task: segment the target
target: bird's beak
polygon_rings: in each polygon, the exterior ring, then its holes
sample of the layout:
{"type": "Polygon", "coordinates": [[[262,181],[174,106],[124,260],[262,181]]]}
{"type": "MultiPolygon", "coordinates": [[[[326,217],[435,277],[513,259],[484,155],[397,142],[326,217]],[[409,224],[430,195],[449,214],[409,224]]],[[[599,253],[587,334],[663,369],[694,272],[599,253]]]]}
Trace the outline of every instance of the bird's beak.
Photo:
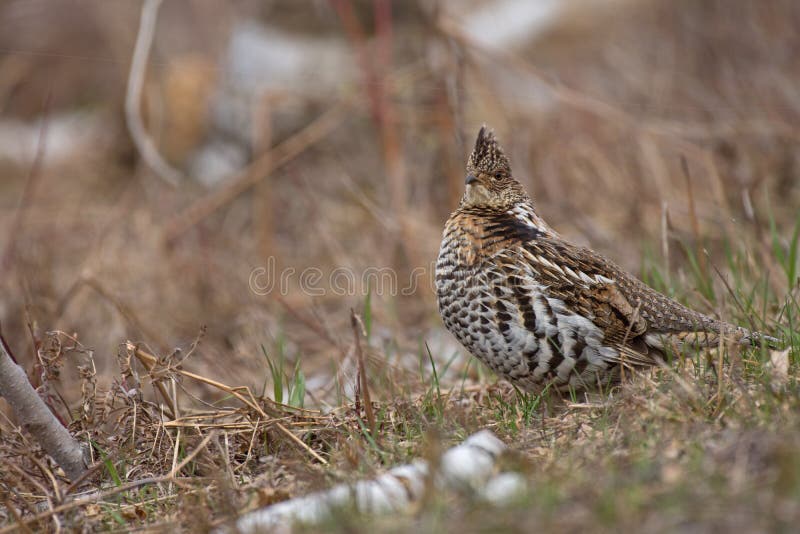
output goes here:
{"type": "Polygon", "coordinates": [[[465,185],[470,185],[477,181],[477,179],[474,175],[470,174],[468,174],[465,179],[465,185]]]}

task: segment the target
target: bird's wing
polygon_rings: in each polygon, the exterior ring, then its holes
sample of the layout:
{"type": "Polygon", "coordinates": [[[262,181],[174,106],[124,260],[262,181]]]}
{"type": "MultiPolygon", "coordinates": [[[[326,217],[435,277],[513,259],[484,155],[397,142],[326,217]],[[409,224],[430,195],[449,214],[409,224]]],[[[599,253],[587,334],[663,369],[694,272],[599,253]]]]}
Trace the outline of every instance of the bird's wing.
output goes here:
{"type": "Polygon", "coordinates": [[[612,263],[596,253],[561,240],[541,237],[523,243],[521,250],[523,257],[535,273],[539,283],[548,288],[548,294],[563,301],[567,307],[575,313],[591,320],[604,334],[604,342],[620,351],[622,359],[633,365],[652,365],[660,356],[644,343],[644,335],[648,329],[648,324],[640,308],[641,304],[630,300],[620,286],[619,278],[625,274],[612,263]]]}

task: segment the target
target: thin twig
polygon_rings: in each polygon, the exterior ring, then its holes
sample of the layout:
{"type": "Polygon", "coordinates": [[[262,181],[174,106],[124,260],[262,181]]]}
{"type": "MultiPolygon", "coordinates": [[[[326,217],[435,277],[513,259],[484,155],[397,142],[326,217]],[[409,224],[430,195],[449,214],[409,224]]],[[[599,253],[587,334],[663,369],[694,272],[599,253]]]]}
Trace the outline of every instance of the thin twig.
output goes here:
{"type": "Polygon", "coordinates": [[[29,452],[28,456],[29,460],[36,465],[42,475],[50,482],[54,492],[56,501],[59,502],[62,500],[62,494],[57,480],[55,476],[45,463],[40,460],[34,455],[29,452]]]}
{"type": "Polygon", "coordinates": [[[139,29],[134,49],[128,80],[125,104],[125,113],[127,126],[132,139],[143,160],[156,175],[173,187],[177,186],[182,177],[181,173],[168,164],[159,152],[144,126],[141,115],[141,100],[146,68],[154,35],[158,12],[162,0],[145,0],[142,7],[139,29]]]}
{"type": "MultiPolygon", "coordinates": [[[[46,519],[55,514],[100,501],[117,494],[146,485],[154,484],[158,484],[170,481],[176,481],[168,476],[144,478],[100,492],[90,494],[89,496],[76,499],[35,515],[28,517],[16,524],[10,524],[0,528],[0,534],[6,534],[41,520],[46,519]]],[[[197,477],[192,477],[193,482],[197,480],[197,477]]]]}
{"type": "Polygon", "coordinates": [[[407,226],[407,181],[405,177],[405,169],[395,118],[394,107],[386,89],[392,86],[386,73],[392,68],[392,3],[388,0],[374,0],[374,20],[376,48],[375,54],[371,56],[366,37],[366,31],[356,15],[352,0],[332,0],[333,5],[342,23],[346,35],[355,51],[362,74],[364,89],[369,101],[372,117],[380,136],[386,174],[387,185],[392,199],[391,209],[395,218],[399,223],[398,232],[387,243],[393,250],[396,244],[400,244],[409,256],[414,256],[414,249],[410,245],[413,241],[407,226]]]}
{"type": "Polygon", "coordinates": [[[357,385],[361,392],[367,420],[371,434],[374,439],[376,429],[374,416],[369,391],[368,382],[362,349],[360,340],[362,333],[361,320],[351,308],[351,326],[353,331],[356,357],[358,365],[358,383],[357,385]]]}
{"type": "MultiPolygon", "coordinates": [[[[234,388],[208,378],[186,371],[179,369],[173,369],[173,371],[187,377],[212,386],[229,394],[235,397],[247,406],[256,412],[266,420],[270,420],[279,430],[302,448],[318,461],[324,465],[328,464],[327,460],[311,448],[290,431],[283,425],[267,414],[256,401],[251,391],[245,386],[234,388]],[[242,395],[239,390],[246,391],[248,396],[242,395]]],[[[154,365],[158,360],[156,357],[143,351],[134,344],[128,341],[125,347],[130,351],[135,351],[134,353],[140,361],[146,360],[150,362],[154,365]]]]}
{"type": "Polygon", "coordinates": [[[108,455],[106,458],[96,462],[87,468],[87,470],[77,479],[70,484],[63,492],[64,495],[70,495],[74,490],[78,488],[91,476],[106,466],[107,462],[115,462],[119,457],[121,453],[117,451],[108,455]]]}
{"type": "Polygon", "coordinates": [[[177,415],[174,410],[174,400],[167,390],[163,382],[160,378],[154,376],[153,373],[154,368],[157,362],[157,359],[152,360],[144,357],[144,353],[136,348],[135,347],[132,351],[130,345],[127,349],[133,353],[151,375],[152,380],[154,384],[163,398],[165,403],[165,407],[170,417],[174,419],[177,415]]]}
{"type": "MultiPolygon", "coordinates": [[[[12,469],[17,472],[20,476],[26,480],[41,492],[45,499],[49,510],[53,510],[53,502],[45,487],[30,474],[20,467],[12,463],[6,463],[7,467],[12,469]]],[[[54,517],[54,521],[58,524],[58,519],[54,517]]],[[[58,490],[57,485],[55,487],[57,492],[58,490]]]]}
{"type": "Polygon", "coordinates": [[[173,467],[168,476],[172,478],[177,476],[178,473],[190,462],[198,455],[201,453],[204,448],[211,440],[215,438],[217,434],[217,430],[211,430],[194,449],[191,453],[184,458],[181,462],[173,467]]]}
{"type": "Polygon", "coordinates": [[[33,534],[33,532],[22,519],[18,512],[13,504],[10,499],[6,498],[5,503],[5,507],[10,513],[17,522],[13,525],[15,528],[19,527],[22,531],[26,533],[33,534]]]}

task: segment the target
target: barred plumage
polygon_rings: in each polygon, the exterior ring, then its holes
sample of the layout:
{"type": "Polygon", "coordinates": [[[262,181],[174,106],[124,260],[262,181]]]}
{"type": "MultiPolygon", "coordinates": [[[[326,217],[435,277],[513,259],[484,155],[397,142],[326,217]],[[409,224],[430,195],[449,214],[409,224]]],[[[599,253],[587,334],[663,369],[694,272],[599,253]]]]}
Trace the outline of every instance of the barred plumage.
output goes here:
{"type": "Polygon", "coordinates": [[[467,164],[466,191],[458,207],[446,223],[436,268],[436,287],[440,313],[448,330],[472,353],[496,372],[526,390],[538,391],[548,384],[560,389],[602,386],[616,381],[624,364],[632,367],[655,365],[669,348],[715,346],[723,335],[744,343],[777,340],[719,321],[689,309],[654,290],[597,253],[564,240],[538,216],[528,195],[512,176],[510,164],[491,131],[483,127],[467,164]]]}

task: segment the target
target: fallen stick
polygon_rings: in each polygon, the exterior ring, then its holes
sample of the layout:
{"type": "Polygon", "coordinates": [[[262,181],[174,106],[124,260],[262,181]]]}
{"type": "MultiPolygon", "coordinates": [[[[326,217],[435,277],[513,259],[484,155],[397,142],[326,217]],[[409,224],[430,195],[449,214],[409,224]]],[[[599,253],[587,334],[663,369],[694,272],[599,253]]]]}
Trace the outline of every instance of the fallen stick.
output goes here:
{"type": "Polygon", "coordinates": [[[74,438],[48,407],[31,384],[25,372],[12,357],[10,351],[0,334],[0,395],[9,403],[20,425],[32,435],[46,453],[60,466],[71,481],[79,479],[86,470],[86,457],[81,443],[74,438]]]}

